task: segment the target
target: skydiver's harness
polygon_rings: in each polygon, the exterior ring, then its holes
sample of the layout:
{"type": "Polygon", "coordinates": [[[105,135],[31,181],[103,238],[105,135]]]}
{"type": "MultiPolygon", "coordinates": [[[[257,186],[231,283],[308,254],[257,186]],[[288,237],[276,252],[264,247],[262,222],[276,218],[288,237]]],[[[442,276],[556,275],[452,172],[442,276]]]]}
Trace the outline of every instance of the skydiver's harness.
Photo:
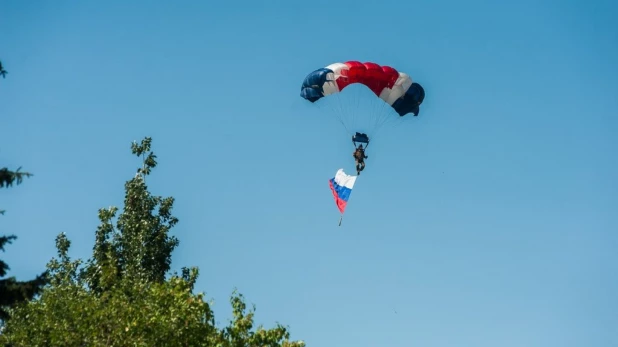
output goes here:
{"type": "Polygon", "coordinates": [[[365,156],[364,150],[357,148],[354,154],[355,159],[359,162],[364,162],[365,156]]]}
{"type": "Polygon", "coordinates": [[[365,151],[368,148],[369,144],[369,139],[367,135],[363,133],[356,132],[356,133],[352,138],[352,140],[356,149],[355,153],[354,154],[355,159],[360,163],[364,163],[365,151]],[[360,149],[359,146],[360,145],[364,143],[365,145],[364,149],[360,149]],[[356,155],[359,154],[360,152],[360,155],[356,155]]]}

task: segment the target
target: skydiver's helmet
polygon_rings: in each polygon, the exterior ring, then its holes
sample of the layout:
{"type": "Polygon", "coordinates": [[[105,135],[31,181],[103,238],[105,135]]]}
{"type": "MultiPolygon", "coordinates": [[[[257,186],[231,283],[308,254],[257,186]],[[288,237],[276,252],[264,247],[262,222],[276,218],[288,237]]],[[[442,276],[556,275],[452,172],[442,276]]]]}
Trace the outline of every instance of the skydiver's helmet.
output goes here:
{"type": "Polygon", "coordinates": [[[423,87],[419,84],[415,82],[410,87],[407,93],[406,94],[413,97],[412,98],[417,102],[417,105],[413,108],[412,113],[417,117],[420,112],[420,106],[424,100],[425,96],[425,92],[423,87]]]}

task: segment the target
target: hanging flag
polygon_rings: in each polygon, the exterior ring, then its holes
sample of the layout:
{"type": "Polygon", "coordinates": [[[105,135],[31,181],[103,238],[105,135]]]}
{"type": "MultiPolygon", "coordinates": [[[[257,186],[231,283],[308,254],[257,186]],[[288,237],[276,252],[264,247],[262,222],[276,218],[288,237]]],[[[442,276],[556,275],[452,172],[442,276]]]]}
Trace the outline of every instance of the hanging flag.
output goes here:
{"type": "Polygon", "coordinates": [[[358,176],[347,175],[343,170],[344,169],[339,169],[336,173],[334,177],[329,180],[330,189],[331,189],[337,206],[342,215],[345,210],[347,203],[353,187],[358,176]]]}

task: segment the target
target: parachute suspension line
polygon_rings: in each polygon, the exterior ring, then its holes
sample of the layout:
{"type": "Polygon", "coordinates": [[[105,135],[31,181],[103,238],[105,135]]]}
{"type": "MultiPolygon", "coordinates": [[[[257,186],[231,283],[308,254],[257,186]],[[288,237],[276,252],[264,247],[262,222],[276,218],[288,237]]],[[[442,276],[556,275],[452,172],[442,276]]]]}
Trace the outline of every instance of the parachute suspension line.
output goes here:
{"type": "Polygon", "coordinates": [[[370,129],[367,129],[370,136],[375,138],[375,135],[378,131],[381,126],[382,119],[389,117],[389,109],[386,108],[386,103],[380,98],[376,98],[370,105],[371,110],[370,113],[371,120],[369,122],[370,129]]]}
{"type": "MultiPolygon", "coordinates": [[[[320,100],[316,103],[320,105],[325,114],[328,116],[332,113],[334,118],[341,123],[344,127],[345,129],[345,125],[343,122],[341,115],[342,111],[342,107],[340,103],[338,102],[336,104],[332,97],[331,99],[324,100],[320,100]]],[[[339,101],[338,97],[337,101],[339,101]]]]}
{"type": "Polygon", "coordinates": [[[374,127],[376,132],[380,130],[381,124],[383,124],[383,119],[387,119],[388,115],[389,112],[385,112],[385,108],[386,102],[381,99],[379,99],[380,103],[379,109],[376,113],[377,115],[375,119],[375,123],[374,127]]]}
{"type": "Polygon", "coordinates": [[[377,127],[377,131],[381,130],[381,129],[384,125],[395,117],[394,115],[389,114],[388,110],[385,112],[385,105],[387,105],[386,101],[382,105],[381,114],[377,121],[378,122],[377,127]]]}
{"type": "Polygon", "coordinates": [[[361,104],[361,100],[363,100],[362,96],[363,88],[356,88],[355,99],[355,111],[353,117],[353,121],[354,127],[356,130],[357,124],[357,118],[359,112],[360,114],[361,104]]]}
{"type": "Polygon", "coordinates": [[[395,117],[392,112],[389,105],[385,102],[383,105],[384,112],[384,116],[383,116],[379,125],[380,130],[386,122],[387,122],[394,117],[395,117]]]}
{"type": "MultiPolygon", "coordinates": [[[[338,97],[338,95],[334,95],[334,96],[337,101],[338,102],[334,105],[332,105],[332,110],[335,114],[335,116],[339,119],[340,123],[342,120],[341,115],[342,111],[342,107],[340,101],[338,97]]],[[[335,102],[332,100],[327,100],[330,101],[335,102]]]]}
{"type": "Polygon", "coordinates": [[[368,130],[367,128],[368,135],[374,132],[375,128],[375,119],[376,115],[375,108],[376,104],[375,103],[376,101],[373,94],[372,97],[366,101],[370,104],[366,105],[368,106],[367,113],[368,111],[369,122],[367,122],[368,130]]]}
{"type": "Polygon", "coordinates": [[[332,112],[338,122],[342,124],[346,132],[350,135],[350,133],[341,115],[343,112],[343,108],[340,102],[334,105],[332,100],[326,101],[321,100],[313,104],[322,112],[327,115],[332,112]]]}
{"type": "Polygon", "coordinates": [[[347,115],[346,119],[348,120],[351,127],[352,127],[352,131],[356,131],[356,116],[358,112],[358,106],[354,107],[355,101],[357,106],[358,104],[358,97],[357,93],[349,93],[352,98],[352,99],[351,103],[352,107],[347,108],[347,115]]]}
{"type": "Polygon", "coordinates": [[[384,128],[386,124],[391,123],[394,118],[395,117],[391,118],[390,117],[385,120],[381,122],[376,133],[378,133],[384,128]]]}
{"type": "Polygon", "coordinates": [[[380,132],[382,129],[387,127],[387,125],[393,125],[394,127],[406,121],[405,116],[394,116],[392,117],[387,117],[387,118],[380,126],[376,133],[380,132]]]}
{"type": "Polygon", "coordinates": [[[381,131],[383,127],[383,125],[386,123],[383,121],[379,123],[376,127],[375,135],[374,136],[378,135],[381,131]]]}
{"type": "MultiPolygon", "coordinates": [[[[358,111],[357,107],[354,107],[356,98],[355,95],[352,90],[346,90],[347,92],[347,96],[350,100],[347,101],[348,106],[346,110],[347,111],[346,116],[346,122],[350,125],[351,129],[353,133],[356,129],[357,131],[355,122],[356,114],[358,111]]],[[[353,87],[348,86],[347,88],[349,89],[353,89],[353,87]]]]}
{"type": "Polygon", "coordinates": [[[357,84],[346,87],[352,90],[347,91],[346,100],[348,105],[348,109],[349,114],[346,114],[346,121],[351,130],[366,133],[371,136],[379,127],[382,121],[389,116],[390,109],[385,106],[390,106],[382,99],[373,94],[371,98],[366,94],[374,92],[357,84]]]}
{"type": "MultiPolygon", "coordinates": [[[[354,109],[348,106],[346,106],[347,102],[346,103],[345,99],[340,99],[341,101],[342,106],[342,110],[344,117],[344,125],[349,136],[353,136],[351,135],[354,134],[354,125],[352,121],[354,119],[353,115],[355,114],[354,109]]],[[[338,95],[338,97],[342,98],[342,97],[338,95]]]]}
{"type": "Polygon", "coordinates": [[[346,110],[347,109],[343,107],[343,104],[339,95],[339,92],[334,95],[337,100],[338,110],[335,110],[335,112],[338,116],[339,121],[343,126],[348,135],[352,135],[350,131],[346,125],[345,119],[347,114],[346,110]]]}
{"type": "MultiPolygon", "coordinates": [[[[356,97],[355,93],[353,93],[353,90],[345,90],[348,92],[348,96],[350,99],[348,102],[347,114],[347,118],[346,118],[349,123],[348,123],[350,126],[353,133],[356,129],[355,118],[356,120],[356,114],[358,113],[358,109],[355,105],[356,97]]],[[[349,86],[346,88],[350,89],[353,89],[353,86],[349,86]]]]}

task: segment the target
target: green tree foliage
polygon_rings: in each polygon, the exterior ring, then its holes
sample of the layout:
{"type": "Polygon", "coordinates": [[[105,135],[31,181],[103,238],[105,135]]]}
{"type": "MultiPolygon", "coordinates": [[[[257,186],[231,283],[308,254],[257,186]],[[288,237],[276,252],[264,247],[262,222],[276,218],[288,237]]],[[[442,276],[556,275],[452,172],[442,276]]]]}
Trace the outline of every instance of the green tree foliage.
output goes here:
{"type": "Polygon", "coordinates": [[[6,78],[6,74],[8,73],[4,68],[1,61],[0,62],[0,76],[3,76],[1,77],[6,78]]]}
{"type": "MultiPolygon", "coordinates": [[[[7,309],[23,301],[32,299],[40,290],[45,283],[45,273],[36,276],[33,280],[25,281],[19,281],[14,277],[4,278],[10,269],[9,265],[0,259],[0,321],[5,321],[9,318],[7,309]]],[[[28,172],[21,172],[21,167],[14,171],[9,170],[7,167],[0,168],[0,188],[5,188],[21,184],[24,178],[33,176],[28,172]]],[[[17,237],[14,235],[0,236],[0,251],[5,251],[5,245],[12,243],[17,237]]],[[[0,74],[7,73],[3,69],[0,62],[0,74]]],[[[0,210],[0,214],[4,214],[6,210],[0,210]]]]}
{"type": "MultiPolygon", "coordinates": [[[[16,305],[21,302],[32,299],[35,295],[39,293],[42,287],[46,282],[45,273],[38,275],[35,279],[27,281],[19,281],[14,277],[2,278],[6,276],[10,268],[6,262],[0,260],[0,288],[0,320],[5,321],[9,319],[8,309],[16,305]]],[[[10,244],[12,240],[16,239],[16,236],[12,235],[8,236],[0,236],[0,251],[4,251],[4,244],[10,244]]]]}
{"type": "MultiPolygon", "coordinates": [[[[6,167],[0,169],[0,188],[9,187],[15,183],[17,185],[21,184],[24,178],[33,176],[28,172],[21,172],[21,167],[14,171],[10,170],[6,167]]],[[[0,74],[3,78],[6,76],[7,72],[3,67],[1,60],[0,63],[0,74]]],[[[5,210],[0,210],[0,214],[4,214],[5,210]]]]}
{"type": "MultiPolygon", "coordinates": [[[[10,170],[6,167],[0,169],[0,188],[10,187],[14,184],[18,185],[21,184],[24,178],[33,176],[28,172],[21,172],[21,167],[14,171],[10,170]]],[[[6,210],[0,210],[0,214],[4,214],[6,210]]]]}
{"type": "Polygon", "coordinates": [[[47,265],[50,282],[36,299],[19,305],[10,311],[11,318],[4,327],[0,342],[11,346],[166,346],[253,347],[305,347],[303,341],[291,341],[287,328],[280,325],[270,329],[254,326],[254,310],[247,310],[243,296],[235,292],[230,298],[234,317],[227,327],[217,328],[212,310],[203,293],[194,294],[193,289],[198,276],[198,268],[183,268],[181,273],[170,274],[171,255],[179,240],[169,235],[170,229],[179,221],[171,215],[174,199],[150,195],[145,179],[157,165],[156,156],[150,151],[151,139],[146,137],[141,143],[132,145],[132,153],[142,158],[143,162],[135,177],[125,183],[124,209],[116,218],[118,208],[114,207],[99,210],[100,225],[97,229],[92,258],[85,262],[79,259],[73,261],[69,256],[70,240],[62,233],[56,239],[57,255],[47,265]]]}

